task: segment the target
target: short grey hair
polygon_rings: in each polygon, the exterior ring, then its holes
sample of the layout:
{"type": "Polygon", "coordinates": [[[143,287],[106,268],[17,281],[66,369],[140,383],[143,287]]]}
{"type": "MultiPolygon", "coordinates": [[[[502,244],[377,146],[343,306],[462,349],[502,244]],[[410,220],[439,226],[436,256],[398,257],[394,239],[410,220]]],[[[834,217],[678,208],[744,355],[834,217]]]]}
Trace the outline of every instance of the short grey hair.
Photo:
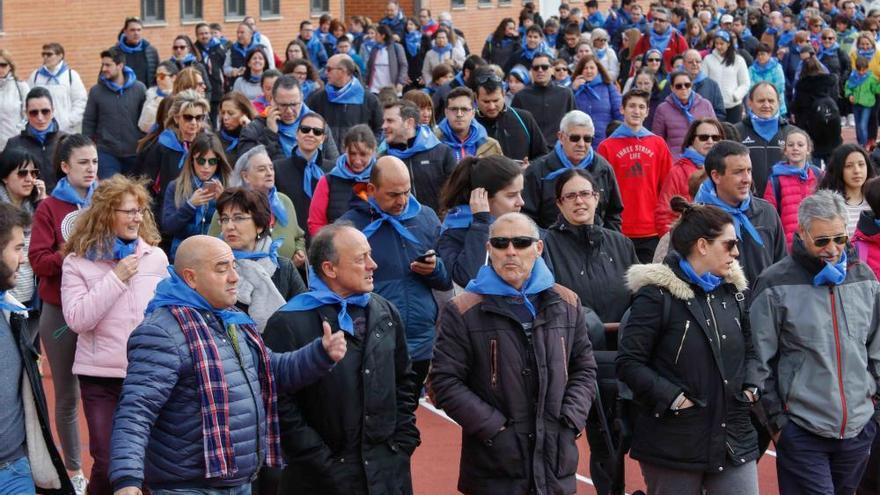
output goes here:
{"type": "Polygon", "coordinates": [[[243,154],[237,159],[232,176],[229,179],[229,187],[240,187],[244,185],[241,175],[249,169],[251,160],[260,155],[264,155],[271,158],[264,145],[257,145],[243,154]]]}
{"type": "Polygon", "coordinates": [[[610,39],[609,35],[607,31],[601,28],[595,28],[591,33],[591,39],[594,40],[599,39],[603,39],[607,41],[610,39]]]}
{"type": "Polygon", "coordinates": [[[531,237],[540,238],[540,232],[536,223],[528,216],[524,214],[516,212],[509,212],[498,217],[489,227],[489,236],[492,237],[498,225],[504,223],[509,223],[517,221],[523,221],[528,225],[531,237]]]}
{"type": "Polygon", "coordinates": [[[586,127],[595,132],[595,127],[591,117],[583,111],[577,110],[573,110],[564,115],[560,122],[559,130],[564,133],[566,133],[573,127],[586,127]]]}
{"type": "Polygon", "coordinates": [[[804,199],[801,203],[798,209],[798,224],[806,230],[809,231],[811,227],[812,221],[816,219],[830,221],[840,219],[846,222],[847,215],[845,201],[842,195],[837,192],[825,189],[821,189],[804,199]]]}
{"type": "Polygon", "coordinates": [[[338,220],[335,222],[322,227],[312,239],[308,251],[308,261],[318,277],[324,280],[324,275],[321,265],[326,261],[336,265],[339,261],[339,255],[335,245],[335,238],[338,233],[346,229],[352,229],[357,230],[351,222],[344,220],[338,220]]]}
{"type": "MultiPolygon", "coordinates": [[[[663,7],[655,7],[652,9],[652,15],[660,14],[664,14],[668,17],[670,16],[670,12],[667,8],[663,7]]],[[[669,20],[668,18],[667,21],[669,20]]]]}

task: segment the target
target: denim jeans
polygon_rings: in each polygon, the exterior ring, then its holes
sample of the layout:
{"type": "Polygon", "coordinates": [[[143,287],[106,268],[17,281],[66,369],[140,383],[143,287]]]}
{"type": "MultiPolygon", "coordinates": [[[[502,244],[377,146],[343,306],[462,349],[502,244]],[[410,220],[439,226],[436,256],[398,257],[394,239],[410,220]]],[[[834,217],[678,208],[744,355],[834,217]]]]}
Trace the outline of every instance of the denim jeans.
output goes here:
{"type": "Polygon", "coordinates": [[[32,478],[30,465],[27,457],[21,457],[0,469],[0,493],[6,494],[27,495],[35,493],[34,483],[32,478]]]}
{"type": "Polygon", "coordinates": [[[117,157],[109,153],[102,151],[98,151],[99,168],[98,173],[99,179],[106,179],[117,173],[127,175],[132,173],[136,162],[136,156],[117,157]]]}
{"type": "Polygon", "coordinates": [[[866,107],[856,104],[854,107],[854,116],[857,141],[859,145],[864,146],[866,145],[868,139],[869,123],[872,110],[872,107],[866,107]]]}
{"type": "Polygon", "coordinates": [[[170,489],[157,489],[151,488],[149,492],[153,495],[251,495],[251,484],[244,484],[237,487],[221,488],[192,488],[170,489]]]}

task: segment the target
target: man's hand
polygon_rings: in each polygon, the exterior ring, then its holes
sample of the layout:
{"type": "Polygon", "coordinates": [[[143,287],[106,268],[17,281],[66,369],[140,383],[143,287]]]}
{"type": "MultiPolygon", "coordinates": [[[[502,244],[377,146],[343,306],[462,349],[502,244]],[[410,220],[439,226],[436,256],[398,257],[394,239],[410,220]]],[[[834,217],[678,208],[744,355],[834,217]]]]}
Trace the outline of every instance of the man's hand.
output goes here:
{"type": "Polygon", "coordinates": [[[143,495],[143,492],[139,488],[135,487],[126,487],[121,489],[114,492],[114,495],[143,495]]]}
{"type": "Polygon", "coordinates": [[[302,267],[306,260],[306,253],[301,250],[297,250],[294,254],[292,260],[295,266],[298,268],[302,267]]]}
{"type": "Polygon", "coordinates": [[[266,124],[268,129],[274,133],[278,134],[278,121],[280,118],[280,111],[275,105],[271,105],[266,108],[266,124]]]}
{"type": "Polygon", "coordinates": [[[416,261],[411,262],[410,267],[411,271],[420,275],[427,276],[434,272],[437,263],[437,259],[436,254],[432,253],[424,262],[416,261]]]}
{"type": "Polygon", "coordinates": [[[328,322],[325,321],[322,323],[323,327],[323,332],[322,343],[325,351],[334,362],[339,362],[344,356],[346,352],[346,346],[345,333],[341,331],[333,333],[328,322]]]}

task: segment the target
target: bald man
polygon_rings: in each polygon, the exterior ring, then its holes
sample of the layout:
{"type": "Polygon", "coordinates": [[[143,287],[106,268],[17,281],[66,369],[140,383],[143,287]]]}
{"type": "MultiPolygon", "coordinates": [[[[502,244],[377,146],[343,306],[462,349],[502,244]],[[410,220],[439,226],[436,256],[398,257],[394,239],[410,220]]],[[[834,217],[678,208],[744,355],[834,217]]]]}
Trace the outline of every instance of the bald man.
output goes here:
{"type": "Polygon", "coordinates": [[[381,130],[383,118],[382,108],[376,96],[365,89],[358,77],[356,65],[348,54],[337,54],[329,58],[325,68],[327,80],[327,85],[320,90],[312,93],[307,100],[307,106],[313,111],[323,116],[326,120],[336,142],[343,142],[344,133],[349,128],[358,124],[367,124],[377,136],[381,130]]]}
{"type": "Polygon", "coordinates": [[[262,466],[281,467],[281,452],[277,406],[277,392],[293,392],[320,379],[346,354],[345,338],[325,324],[316,338],[296,352],[277,354],[267,350],[249,317],[234,307],[239,279],[231,249],[224,242],[209,236],[192,236],[180,244],[171,276],[160,283],[142,321],[128,341],[128,370],[114,421],[111,443],[110,480],[117,495],[139,495],[145,482],[156,495],[164,489],[181,488],[226,490],[230,493],[250,493],[250,483],[262,466]]]}
{"type": "Polygon", "coordinates": [[[436,214],[430,207],[423,205],[412,195],[411,181],[408,168],[399,158],[384,155],[375,164],[368,187],[369,200],[348,211],[341,219],[349,221],[366,235],[381,269],[375,273],[375,292],[390,300],[400,310],[406,330],[407,342],[416,375],[416,393],[420,393],[433,353],[433,345],[438,307],[431,290],[445,291],[451,289],[452,283],[445,265],[433,249],[439,238],[440,223],[436,214]]]}

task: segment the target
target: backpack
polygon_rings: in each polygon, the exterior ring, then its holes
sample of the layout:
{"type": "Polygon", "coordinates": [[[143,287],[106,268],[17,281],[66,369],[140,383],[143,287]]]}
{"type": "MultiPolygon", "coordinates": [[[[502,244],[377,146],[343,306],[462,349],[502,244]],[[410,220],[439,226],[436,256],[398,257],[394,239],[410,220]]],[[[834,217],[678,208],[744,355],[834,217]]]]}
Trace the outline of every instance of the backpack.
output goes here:
{"type": "Polygon", "coordinates": [[[831,96],[823,96],[814,101],[811,106],[810,119],[805,123],[810,135],[816,135],[816,133],[826,132],[831,129],[835,128],[839,129],[841,124],[840,112],[836,102],[831,96]]]}

